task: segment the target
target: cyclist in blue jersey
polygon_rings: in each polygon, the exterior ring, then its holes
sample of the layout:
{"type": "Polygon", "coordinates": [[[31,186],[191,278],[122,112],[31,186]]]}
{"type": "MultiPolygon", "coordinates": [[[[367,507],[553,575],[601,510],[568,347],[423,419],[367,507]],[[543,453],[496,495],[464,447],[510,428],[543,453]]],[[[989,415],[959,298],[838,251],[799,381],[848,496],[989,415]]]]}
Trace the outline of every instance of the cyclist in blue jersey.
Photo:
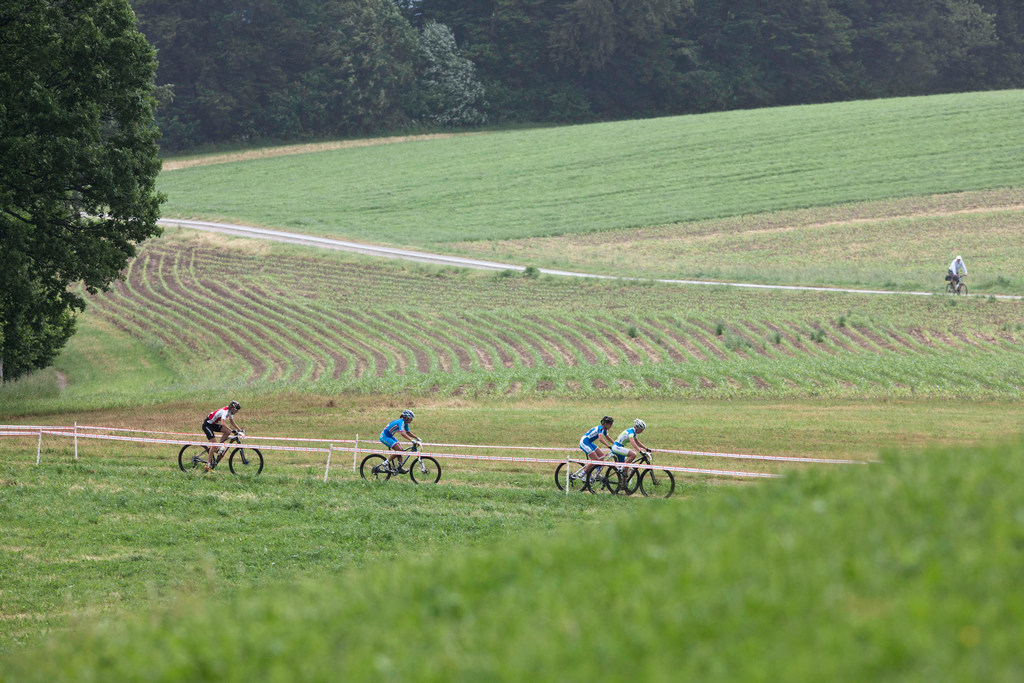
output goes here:
{"type": "MultiPolygon", "coordinates": [[[[604,459],[607,454],[599,447],[602,443],[610,448],[614,445],[608,434],[608,428],[612,426],[615,419],[607,415],[602,418],[600,424],[590,429],[584,434],[579,443],[579,448],[587,455],[589,460],[597,460],[604,459]]],[[[591,471],[597,465],[588,465],[585,470],[588,477],[591,471]]]]}
{"type": "Polygon", "coordinates": [[[631,462],[635,460],[641,452],[649,450],[646,446],[639,441],[638,435],[645,430],[646,426],[643,420],[635,419],[633,426],[620,433],[611,448],[612,452],[616,457],[619,462],[631,462]]]}
{"type": "MultiPolygon", "coordinates": [[[[380,441],[391,450],[399,452],[392,455],[388,458],[389,465],[395,470],[395,460],[402,457],[397,454],[407,450],[396,440],[396,433],[412,443],[414,451],[423,442],[409,429],[409,425],[415,416],[412,410],[403,410],[399,418],[389,423],[380,434],[380,441]]],[[[404,468],[398,467],[396,471],[401,474],[408,473],[404,468]]]]}

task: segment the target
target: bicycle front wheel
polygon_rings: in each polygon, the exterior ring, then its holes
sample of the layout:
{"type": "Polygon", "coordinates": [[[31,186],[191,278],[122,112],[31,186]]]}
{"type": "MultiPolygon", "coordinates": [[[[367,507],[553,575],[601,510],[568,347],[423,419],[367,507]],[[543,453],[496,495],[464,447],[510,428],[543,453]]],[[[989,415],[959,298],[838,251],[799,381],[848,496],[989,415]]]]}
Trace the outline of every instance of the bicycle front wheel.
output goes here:
{"type": "Polygon", "coordinates": [[[383,455],[376,453],[372,453],[364,458],[360,465],[360,473],[363,479],[374,481],[386,481],[391,477],[390,469],[387,465],[386,459],[383,455]]]}
{"type": "Polygon", "coordinates": [[[648,469],[644,471],[640,478],[639,487],[644,496],[669,498],[672,494],[675,486],[674,477],[671,471],[665,470],[648,469]]]}
{"type": "Polygon", "coordinates": [[[235,448],[231,453],[229,459],[229,469],[234,474],[239,474],[244,473],[253,475],[257,475],[261,473],[264,465],[263,457],[260,451],[254,448],[235,448]]]}
{"type": "Polygon", "coordinates": [[[957,294],[966,296],[968,293],[968,289],[966,284],[961,283],[957,288],[957,294]]]}
{"type": "MultiPolygon", "coordinates": [[[[573,491],[581,491],[584,487],[584,481],[582,476],[575,476],[575,470],[580,468],[578,463],[573,463],[570,468],[569,485],[569,489],[573,491]]],[[[556,468],[554,476],[556,486],[559,490],[564,492],[566,489],[566,463],[562,462],[556,468]]]]}
{"type": "Polygon", "coordinates": [[[441,468],[437,460],[429,456],[420,456],[414,460],[409,469],[411,479],[416,483],[426,483],[430,484],[439,482],[441,474],[441,468]]]}
{"type": "Polygon", "coordinates": [[[208,452],[205,447],[197,445],[185,445],[180,450],[178,456],[178,463],[181,470],[186,472],[198,469],[204,469],[208,458],[208,452]]]}

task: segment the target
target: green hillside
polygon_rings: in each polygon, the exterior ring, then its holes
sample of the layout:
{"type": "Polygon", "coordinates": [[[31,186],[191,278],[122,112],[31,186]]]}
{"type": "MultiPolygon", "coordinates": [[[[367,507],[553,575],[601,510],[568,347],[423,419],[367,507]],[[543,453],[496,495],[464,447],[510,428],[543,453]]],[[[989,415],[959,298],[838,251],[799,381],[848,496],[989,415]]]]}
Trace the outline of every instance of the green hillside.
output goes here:
{"type": "Polygon", "coordinates": [[[1024,131],[1019,118],[1024,91],[1005,91],[756,110],[534,130],[498,132],[400,144],[357,148],[166,171],[160,177],[159,188],[169,196],[164,215],[175,217],[208,217],[381,243],[435,247],[465,240],[515,239],[677,223],[796,208],[970,190],[1020,186],[1024,173],[1024,131]]]}
{"type": "Polygon", "coordinates": [[[439,485],[414,485],[407,477],[370,487],[342,456],[326,479],[323,453],[271,451],[260,477],[178,471],[175,444],[80,440],[81,458],[62,436],[0,439],[0,680],[693,680],[1017,680],[1020,669],[1022,533],[1024,299],[1024,268],[1020,261],[1024,135],[1019,116],[1023,91],[804,107],[442,138],[181,168],[161,174],[170,215],[206,217],[638,279],[602,280],[442,268],[175,229],[143,245],[112,291],[90,296],[76,334],[52,368],[0,386],[3,422],[90,425],[194,435],[207,412],[235,397],[249,438],[360,439],[365,447],[403,407],[417,410],[417,431],[428,444],[475,444],[483,456],[509,445],[571,448],[600,414],[616,415],[616,427],[642,416],[657,463],[786,475],[757,483],[720,473],[681,473],[671,500],[555,491],[551,465],[447,458],[439,485]],[[876,294],[657,283],[655,276],[888,289],[876,294]],[[842,466],[665,453],[665,449],[880,462],[842,466]],[[956,252],[967,259],[971,295],[943,295],[941,274],[956,252]]]}

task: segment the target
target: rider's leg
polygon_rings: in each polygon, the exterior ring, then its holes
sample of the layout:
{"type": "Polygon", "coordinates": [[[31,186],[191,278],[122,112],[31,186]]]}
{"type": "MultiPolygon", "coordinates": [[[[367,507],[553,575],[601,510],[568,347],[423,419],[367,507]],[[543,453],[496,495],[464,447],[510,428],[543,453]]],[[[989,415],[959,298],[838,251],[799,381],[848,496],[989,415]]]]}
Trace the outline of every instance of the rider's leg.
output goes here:
{"type": "Polygon", "coordinates": [[[400,453],[403,453],[405,449],[403,447],[400,443],[396,442],[391,447],[392,452],[388,458],[389,463],[394,467],[397,467],[396,460],[400,460],[401,456],[400,453]]]}
{"type": "MultiPolygon", "coordinates": [[[[590,460],[603,460],[608,455],[599,447],[594,449],[592,453],[588,454],[587,458],[590,460]]],[[[585,467],[585,472],[588,478],[591,472],[597,465],[592,464],[585,467]]]]}
{"type": "MultiPolygon", "coordinates": [[[[221,436],[220,443],[223,444],[231,437],[231,433],[228,429],[224,428],[221,436]]],[[[217,450],[216,461],[218,464],[223,457],[223,455],[226,451],[226,447],[222,446],[217,450]]]]}
{"type": "Polygon", "coordinates": [[[206,447],[208,459],[212,461],[214,450],[214,443],[216,439],[217,425],[212,425],[204,420],[202,425],[202,429],[210,445],[206,447]]]}

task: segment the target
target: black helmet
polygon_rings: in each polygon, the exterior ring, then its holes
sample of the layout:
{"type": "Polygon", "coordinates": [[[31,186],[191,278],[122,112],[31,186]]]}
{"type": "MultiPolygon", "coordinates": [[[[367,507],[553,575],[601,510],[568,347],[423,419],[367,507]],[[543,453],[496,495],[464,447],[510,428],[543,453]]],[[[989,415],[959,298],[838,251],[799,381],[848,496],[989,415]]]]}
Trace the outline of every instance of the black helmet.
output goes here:
{"type": "Polygon", "coordinates": [[[240,410],[241,407],[238,401],[233,400],[229,403],[228,408],[236,411],[240,410]]]}
{"type": "Polygon", "coordinates": [[[601,424],[606,424],[610,425],[614,423],[614,418],[610,416],[604,415],[601,420],[601,424]]]}

